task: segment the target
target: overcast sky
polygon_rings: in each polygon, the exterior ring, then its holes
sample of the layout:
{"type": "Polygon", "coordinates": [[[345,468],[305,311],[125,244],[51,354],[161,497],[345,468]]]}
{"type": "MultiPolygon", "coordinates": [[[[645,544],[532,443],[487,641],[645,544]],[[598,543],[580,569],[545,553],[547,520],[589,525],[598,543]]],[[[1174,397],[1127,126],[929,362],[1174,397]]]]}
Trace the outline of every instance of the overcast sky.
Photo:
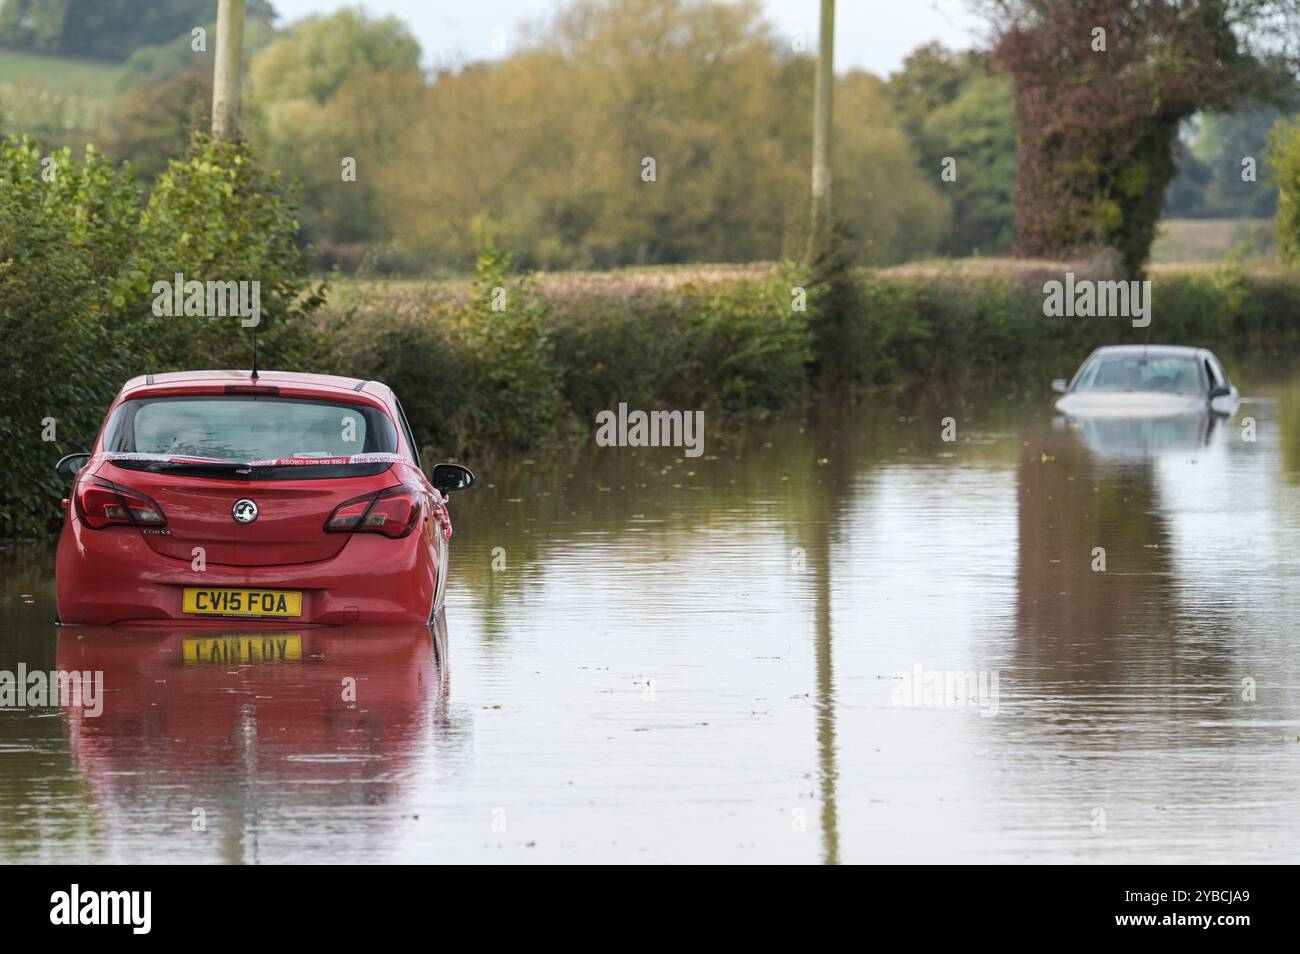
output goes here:
{"type": "MultiPolygon", "coordinates": [[[[884,76],[898,67],[907,53],[922,43],[936,39],[956,49],[976,45],[982,26],[970,14],[966,0],[841,0],[837,5],[836,71],[858,67],[884,76]]],[[[546,17],[556,8],[558,0],[367,0],[359,4],[374,14],[393,15],[406,22],[421,43],[428,65],[447,65],[492,57],[494,31],[499,31],[507,49],[517,38],[521,23],[546,17]]],[[[819,0],[762,0],[766,16],[780,33],[793,37],[802,31],[811,50],[816,41],[819,0]]],[[[358,6],[357,0],[271,0],[282,18],[281,25],[311,14],[332,12],[343,6],[358,6]]]]}

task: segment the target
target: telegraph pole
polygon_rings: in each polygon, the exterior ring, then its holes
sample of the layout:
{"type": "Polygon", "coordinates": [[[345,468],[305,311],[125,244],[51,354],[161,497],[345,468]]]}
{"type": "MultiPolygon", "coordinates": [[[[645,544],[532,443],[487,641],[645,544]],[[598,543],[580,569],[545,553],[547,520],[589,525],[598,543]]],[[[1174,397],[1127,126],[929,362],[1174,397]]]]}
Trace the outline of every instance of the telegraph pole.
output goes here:
{"type": "Polygon", "coordinates": [[[246,0],[219,0],[216,36],[212,124],[213,139],[220,141],[233,141],[239,139],[239,128],[241,65],[246,6],[246,0]]]}
{"type": "Polygon", "coordinates": [[[813,154],[811,189],[812,207],[809,258],[814,259],[825,246],[831,223],[831,179],[830,152],[832,131],[833,57],[835,1],[821,0],[819,43],[815,91],[813,154]]]}

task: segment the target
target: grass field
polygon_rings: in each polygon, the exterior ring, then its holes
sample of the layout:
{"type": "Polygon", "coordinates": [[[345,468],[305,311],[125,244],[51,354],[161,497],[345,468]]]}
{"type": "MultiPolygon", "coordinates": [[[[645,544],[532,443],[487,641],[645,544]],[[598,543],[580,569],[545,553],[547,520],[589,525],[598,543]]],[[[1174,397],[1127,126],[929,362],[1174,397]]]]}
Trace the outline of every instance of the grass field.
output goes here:
{"type": "Polygon", "coordinates": [[[1219,260],[1239,252],[1247,259],[1270,259],[1276,257],[1276,249],[1273,219],[1167,219],[1161,223],[1157,239],[1152,250],[1153,264],[1206,262],[1219,260]]]}
{"type": "MultiPolygon", "coordinates": [[[[1240,254],[1254,273],[1285,271],[1277,258],[1273,219],[1168,219],[1161,222],[1152,253],[1151,273],[1168,275],[1203,271],[1240,254]]],[[[688,283],[703,284],[762,275],[776,266],[771,261],[739,264],[716,264],[641,266],[601,271],[568,271],[541,273],[535,276],[540,291],[549,299],[603,297],[625,298],[669,290],[688,283]]],[[[1042,259],[1018,259],[1005,256],[956,259],[922,259],[876,270],[883,275],[900,278],[950,275],[980,277],[1009,277],[1027,281],[1041,280],[1069,270],[1086,271],[1091,265],[1086,261],[1061,261],[1042,259]]],[[[432,290],[437,297],[461,301],[468,295],[470,277],[378,277],[357,275],[342,277],[334,282],[335,300],[350,304],[375,299],[425,301],[432,290]]]]}
{"type": "MultiPolygon", "coordinates": [[[[565,271],[534,274],[533,278],[542,297],[555,304],[585,299],[635,300],[678,289],[687,284],[701,285],[761,277],[777,267],[775,262],[757,262],[741,264],[717,264],[650,266],[602,271],[565,271]]],[[[420,313],[436,301],[465,302],[472,282],[469,276],[431,278],[409,277],[372,278],[342,275],[332,281],[331,306],[345,307],[383,301],[399,312],[420,313]]],[[[1013,279],[1028,285],[1061,275],[1064,271],[1087,272],[1093,265],[1087,261],[982,257],[978,258],[921,260],[874,270],[880,276],[897,279],[956,277],[1013,279]]],[[[1212,270],[1225,260],[1233,246],[1234,221],[1208,223],[1214,228],[1199,229],[1203,223],[1193,220],[1176,221],[1168,224],[1187,256],[1179,260],[1153,260],[1149,272],[1154,276],[1194,275],[1212,270]]],[[[1290,271],[1272,255],[1246,253],[1247,272],[1256,276],[1282,276],[1290,271]]],[[[1271,237],[1272,221],[1246,223],[1252,227],[1266,228],[1271,237]]]]}
{"type": "Polygon", "coordinates": [[[0,85],[24,83],[53,92],[75,93],[91,98],[101,98],[111,93],[118,70],[117,64],[99,61],[81,60],[0,49],[0,85]]]}
{"type": "Polygon", "coordinates": [[[113,90],[118,67],[112,63],[40,55],[0,49],[0,134],[31,133],[56,145],[82,146],[97,127],[102,109],[113,90]]]}

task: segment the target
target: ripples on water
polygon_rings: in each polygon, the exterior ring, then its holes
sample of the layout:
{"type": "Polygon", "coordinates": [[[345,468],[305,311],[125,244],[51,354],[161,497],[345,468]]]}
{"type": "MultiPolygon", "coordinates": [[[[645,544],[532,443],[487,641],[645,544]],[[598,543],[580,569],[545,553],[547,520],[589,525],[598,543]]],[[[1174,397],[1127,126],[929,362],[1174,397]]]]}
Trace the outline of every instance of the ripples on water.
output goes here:
{"type": "Polygon", "coordinates": [[[11,861],[532,861],[1291,861],[1300,847],[1300,685],[1294,629],[1300,524],[1300,380],[1261,371],[1241,377],[1251,402],[1231,421],[1073,427],[1053,420],[1044,393],[956,403],[936,397],[857,405],[710,436],[702,459],[668,449],[602,451],[481,469],[481,485],[452,504],[456,528],[446,631],[278,629],[263,662],[240,665],[182,632],[129,633],[52,627],[52,551],[20,548],[0,554],[0,667],[102,669],[106,679],[105,712],[0,711],[0,856],[11,861]],[[966,694],[958,706],[909,692],[929,675],[968,672],[996,678],[996,697],[966,694]],[[956,417],[958,441],[940,441],[940,419],[956,417]],[[1257,441],[1242,440],[1242,417],[1257,419],[1257,441]]]}

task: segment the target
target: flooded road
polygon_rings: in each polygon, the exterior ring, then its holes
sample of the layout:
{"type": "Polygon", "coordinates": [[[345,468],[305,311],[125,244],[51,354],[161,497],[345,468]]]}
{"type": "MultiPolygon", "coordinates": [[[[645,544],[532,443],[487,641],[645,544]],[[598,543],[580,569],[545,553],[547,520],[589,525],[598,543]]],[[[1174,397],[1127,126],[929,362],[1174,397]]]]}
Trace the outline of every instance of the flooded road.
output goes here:
{"type": "Polygon", "coordinates": [[[255,640],[217,631],[134,633],[54,627],[52,547],[0,550],[0,668],[103,671],[103,709],[0,709],[0,858],[6,861],[296,861],[1283,862],[1300,853],[1300,377],[1283,362],[1228,363],[1247,400],[1233,419],[1076,426],[1053,418],[1048,393],[897,397],[708,434],[704,456],[686,459],[680,449],[599,449],[479,470],[480,484],[451,503],[455,529],[446,631],[273,629],[255,640]],[[948,416],[957,440],[941,439],[948,416]]]}

